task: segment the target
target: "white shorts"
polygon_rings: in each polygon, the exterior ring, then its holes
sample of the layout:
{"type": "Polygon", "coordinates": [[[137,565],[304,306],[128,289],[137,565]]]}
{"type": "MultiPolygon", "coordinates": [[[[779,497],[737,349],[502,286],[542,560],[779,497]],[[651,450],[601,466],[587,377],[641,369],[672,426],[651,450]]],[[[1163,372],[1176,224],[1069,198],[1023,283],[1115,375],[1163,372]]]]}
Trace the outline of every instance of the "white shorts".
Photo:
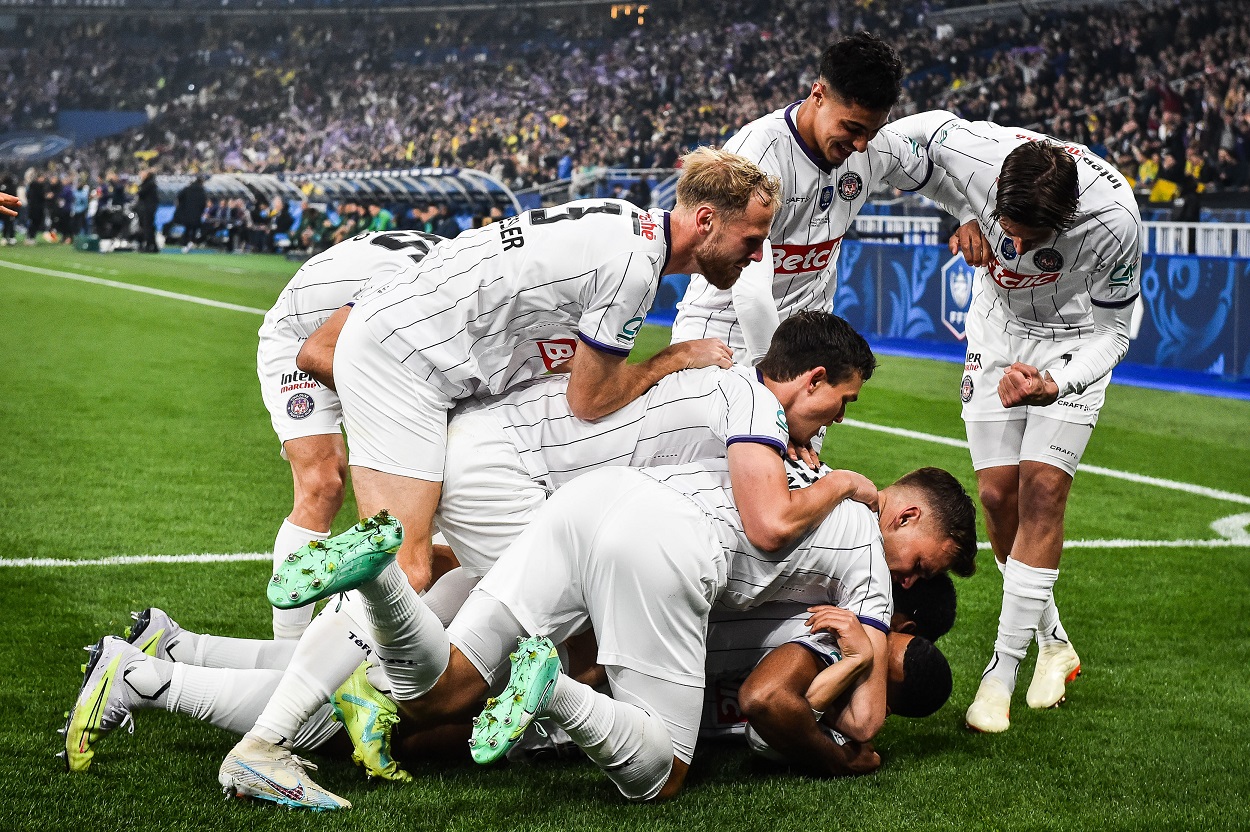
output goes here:
{"type": "Polygon", "coordinates": [[[483,576],[528,525],[548,495],[548,490],[532,478],[525,468],[515,445],[490,411],[477,410],[470,412],[457,412],[448,424],[443,489],[434,520],[465,571],[476,577],[483,576]]]}
{"type": "Polygon", "coordinates": [[[1021,460],[1041,462],[1061,469],[1074,477],[1080,460],[1092,434],[1093,425],[1057,420],[1046,416],[1034,415],[1025,420],[1019,419],[1008,421],[966,421],[965,426],[968,438],[974,470],[1005,466],[1018,466],[1021,460]]]}
{"type": "MultiPolygon", "coordinates": [[[[557,491],[535,515],[533,520],[474,590],[500,602],[526,633],[544,635],[558,643],[592,625],[598,640],[598,663],[627,668],[648,676],[692,687],[703,687],[707,621],[712,601],[723,591],[726,580],[726,557],[709,521],[697,506],[639,471],[626,468],[608,468],[590,472],[557,491]]],[[[454,644],[474,639],[473,631],[490,623],[469,621],[475,604],[473,594],[448,631],[454,644]]],[[[503,655],[481,656],[486,670],[503,664],[514,642],[495,648],[503,655]]]]}
{"type": "Polygon", "coordinates": [[[349,465],[432,482],[442,481],[447,435],[447,411],[455,404],[446,394],[401,363],[380,345],[361,316],[349,314],[341,332],[334,354],[334,379],[342,404],[344,421],[350,440],[349,465]]]}
{"type": "Polygon", "coordinates": [[[316,435],[340,434],[343,417],[339,396],[332,390],[320,384],[296,367],[296,357],[303,342],[293,331],[283,325],[271,325],[267,320],[260,330],[257,357],[257,370],[263,401],[270,415],[273,428],[281,442],[316,435]]]}

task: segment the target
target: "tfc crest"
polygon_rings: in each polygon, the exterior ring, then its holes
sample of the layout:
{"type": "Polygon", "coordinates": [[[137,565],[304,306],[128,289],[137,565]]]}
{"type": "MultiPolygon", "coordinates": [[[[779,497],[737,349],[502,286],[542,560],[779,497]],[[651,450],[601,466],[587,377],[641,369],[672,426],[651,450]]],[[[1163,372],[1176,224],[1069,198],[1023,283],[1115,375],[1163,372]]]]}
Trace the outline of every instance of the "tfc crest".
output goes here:
{"type": "Polygon", "coordinates": [[[838,181],[838,194],[844,200],[849,202],[855,200],[861,193],[863,189],[863,180],[856,172],[848,172],[841,177],[838,181]]]}
{"type": "Polygon", "coordinates": [[[550,372],[560,365],[565,363],[573,357],[577,344],[575,339],[564,339],[541,340],[537,343],[545,368],[550,372]]]}
{"type": "Polygon", "coordinates": [[[301,392],[291,396],[288,401],[286,406],[286,410],[289,417],[297,420],[306,418],[313,413],[315,406],[315,401],[310,395],[301,392]]]}
{"type": "Polygon", "coordinates": [[[970,303],[975,272],[974,268],[968,265],[960,253],[947,261],[941,269],[943,287],[941,309],[942,322],[951,333],[959,340],[964,340],[966,336],[965,330],[966,320],[970,303]]]}
{"type": "Polygon", "coordinates": [[[1033,256],[1033,262],[1038,269],[1043,272],[1060,272],[1064,264],[1064,258],[1055,248],[1044,248],[1036,251],[1033,256]]]}

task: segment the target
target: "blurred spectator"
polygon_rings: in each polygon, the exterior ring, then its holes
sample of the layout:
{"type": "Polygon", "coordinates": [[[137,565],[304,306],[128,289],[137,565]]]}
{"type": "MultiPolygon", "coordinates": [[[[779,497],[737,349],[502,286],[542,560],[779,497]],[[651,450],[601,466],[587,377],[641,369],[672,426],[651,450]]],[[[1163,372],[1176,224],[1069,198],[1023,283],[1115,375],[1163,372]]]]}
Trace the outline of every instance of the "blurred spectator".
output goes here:
{"type": "Polygon", "coordinates": [[[455,238],[461,231],[459,224],[452,214],[450,206],[445,203],[439,206],[437,216],[435,223],[434,233],[442,237],[449,239],[455,238]]]}
{"type": "Polygon", "coordinates": [[[173,223],[183,226],[183,251],[188,253],[201,238],[204,215],[208,204],[208,200],[204,185],[204,176],[195,176],[192,181],[177,193],[173,223]]]}
{"type": "Polygon", "coordinates": [[[33,245],[45,229],[49,184],[44,174],[40,173],[28,184],[27,195],[28,213],[27,244],[33,245]]]}
{"type": "Polygon", "coordinates": [[[365,230],[376,232],[382,232],[394,230],[396,225],[393,213],[375,202],[370,202],[368,208],[369,219],[365,230]]]}
{"type": "Polygon", "coordinates": [[[315,206],[306,199],[301,202],[301,210],[299,223],[295,231],[293,242],[293,246],[310,253],[314,253],[324,248],[322,244],[322,237],[329,223],[326,214],[320,206],[315,206]]]}
{"type": "Polygon", "coordinates": [[[138,187],[136,211],[138,218],[140,235],[139,248],[140,252],[155,253],[159,251],[156,235],[156,213],[159,206],[159,196],[155,171],[148,169],[143,175],[138,187]]]}
{"type": "Polygon", "coordinates": [[[1215,182],[1221,190],[1234,190],[1246,188],[1248,182],[1246,162],[1237,158],[1229,148],[1219,148],[1216,167],[1215,182]]]}
{"type": "MultiPolygon", "coordinates": [[[[3,245],[14,245],[16,241],[16,217],[5,214],[0,214],[0,239],[3,245]]],[[[0,192],[13,195],[18,194],[17,180],[14,175],[6,173],[0,179],[0,192]]]]}

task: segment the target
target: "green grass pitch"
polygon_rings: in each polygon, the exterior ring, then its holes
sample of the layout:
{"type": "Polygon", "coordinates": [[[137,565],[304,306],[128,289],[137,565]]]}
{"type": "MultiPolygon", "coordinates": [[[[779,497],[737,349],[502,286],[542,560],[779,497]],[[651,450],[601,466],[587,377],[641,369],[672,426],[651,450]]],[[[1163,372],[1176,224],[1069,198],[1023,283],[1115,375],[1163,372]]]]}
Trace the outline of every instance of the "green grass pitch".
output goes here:
{"type": "MultiPolygon", "coordinates": [[[[0,830],[119,829],[646,829],[650,830],[1181,829],[1250,829],[1250,673],[1250,547],[1072,548],[1065,556],[1056,598],[1086,669],[1060,710],[1032,713],[1021,700],[1033,660],[1025,661],[1010,733],[995,737],[967,734],[961,721],[992,643],[1002,585],[986,551],[978,575],[960,583],[959,622],[941,644],[956,674],[953,701],[927,721],[891,720],[878,740],[885,767],[874,776],[852,781],[816,781],[770,769],[735,747],[702,745],[684,795],[665,806],[627,806],[592,765],[568,763],[478,771],[470,764],[417,766],[411,786],[369,786],[348,762],[321,758],[317,781],[352,800],[358,808],[328,817],[222,800],[214,777],[234,737],[181,716],[141,711],[133,737],[121,731],[102,742],[90,773],[69,776],[55,759],[58,727],[80,684],[81,646],[126,627],[129,611],[159,604],[191,630],[264,638],[269,632],[265,563],[0,568],[0,830]]],[[[258,394],[254,363],[258,315],[13,269],[14,262],[266,309],[295,268],[275,257],[95,255],[44,246],[0,250],[0,350],[5,366],[0,412],[7,436],[0,473],[0,558],[95,559],[109,555],[265,552],[290,504],[290,481],[258,394]]],[[[1250,404],[1114,386],[1085,459],[1093,465],[1250,495],[1250,404]]],[[[1218,538],[1211,522],[1250,511],[1245,504],[1084,472],[1076,478],[1067,523],[1068,540],[1198,540],[1218,538]]],[[[956,365],[885,357],[849,418],[960,439],[956,365]]],[[[831,431],[825,458],[885,484],[911,468],[932,463],[952,470],[971,490],[974,480],[966,450],[844,425],[831,431]]],[[[658,350],[668,333],[650,328],[642,346],[658,350]]]]}

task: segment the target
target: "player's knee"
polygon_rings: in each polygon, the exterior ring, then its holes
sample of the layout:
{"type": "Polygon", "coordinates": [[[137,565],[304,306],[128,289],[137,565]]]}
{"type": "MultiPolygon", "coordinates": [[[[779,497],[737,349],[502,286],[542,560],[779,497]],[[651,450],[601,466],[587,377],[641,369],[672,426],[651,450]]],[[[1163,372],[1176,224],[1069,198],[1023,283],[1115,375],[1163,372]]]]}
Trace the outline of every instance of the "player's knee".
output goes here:
{"type": "Polygon", "coordinates": [[[1019,497],[1021,505],[1021,516],[1037,516],[1062,517],[1070,489],[1071,479],[1067,474],[1059,469],[1047,466],[1024,479],[1019,497]]]}
{"type": "Polygon", "coordinates": [[[345,492],[345,473],[333,464],[329,463],[318,466],[301,478],[301,487],[298,498],[310,508],[315,508],[330,512],[331,518],[343,504],[345,492]]]}
{"type": "Polygon", "coordinates": [[[1016,510],[1019,495],[1016,486],[1002,482],[991,481],[978,483],[978,496],[986,512],[992,516],[1016,510]]]}
{"type": "Polygon", "coordinates": [[[801,697],[766,678],[762,679],[752,676],[745,681],[739,691],[739,707],[742,713],[753,726],[766,725],[776,720],[782,715],[796,708],[801,697]]]}

